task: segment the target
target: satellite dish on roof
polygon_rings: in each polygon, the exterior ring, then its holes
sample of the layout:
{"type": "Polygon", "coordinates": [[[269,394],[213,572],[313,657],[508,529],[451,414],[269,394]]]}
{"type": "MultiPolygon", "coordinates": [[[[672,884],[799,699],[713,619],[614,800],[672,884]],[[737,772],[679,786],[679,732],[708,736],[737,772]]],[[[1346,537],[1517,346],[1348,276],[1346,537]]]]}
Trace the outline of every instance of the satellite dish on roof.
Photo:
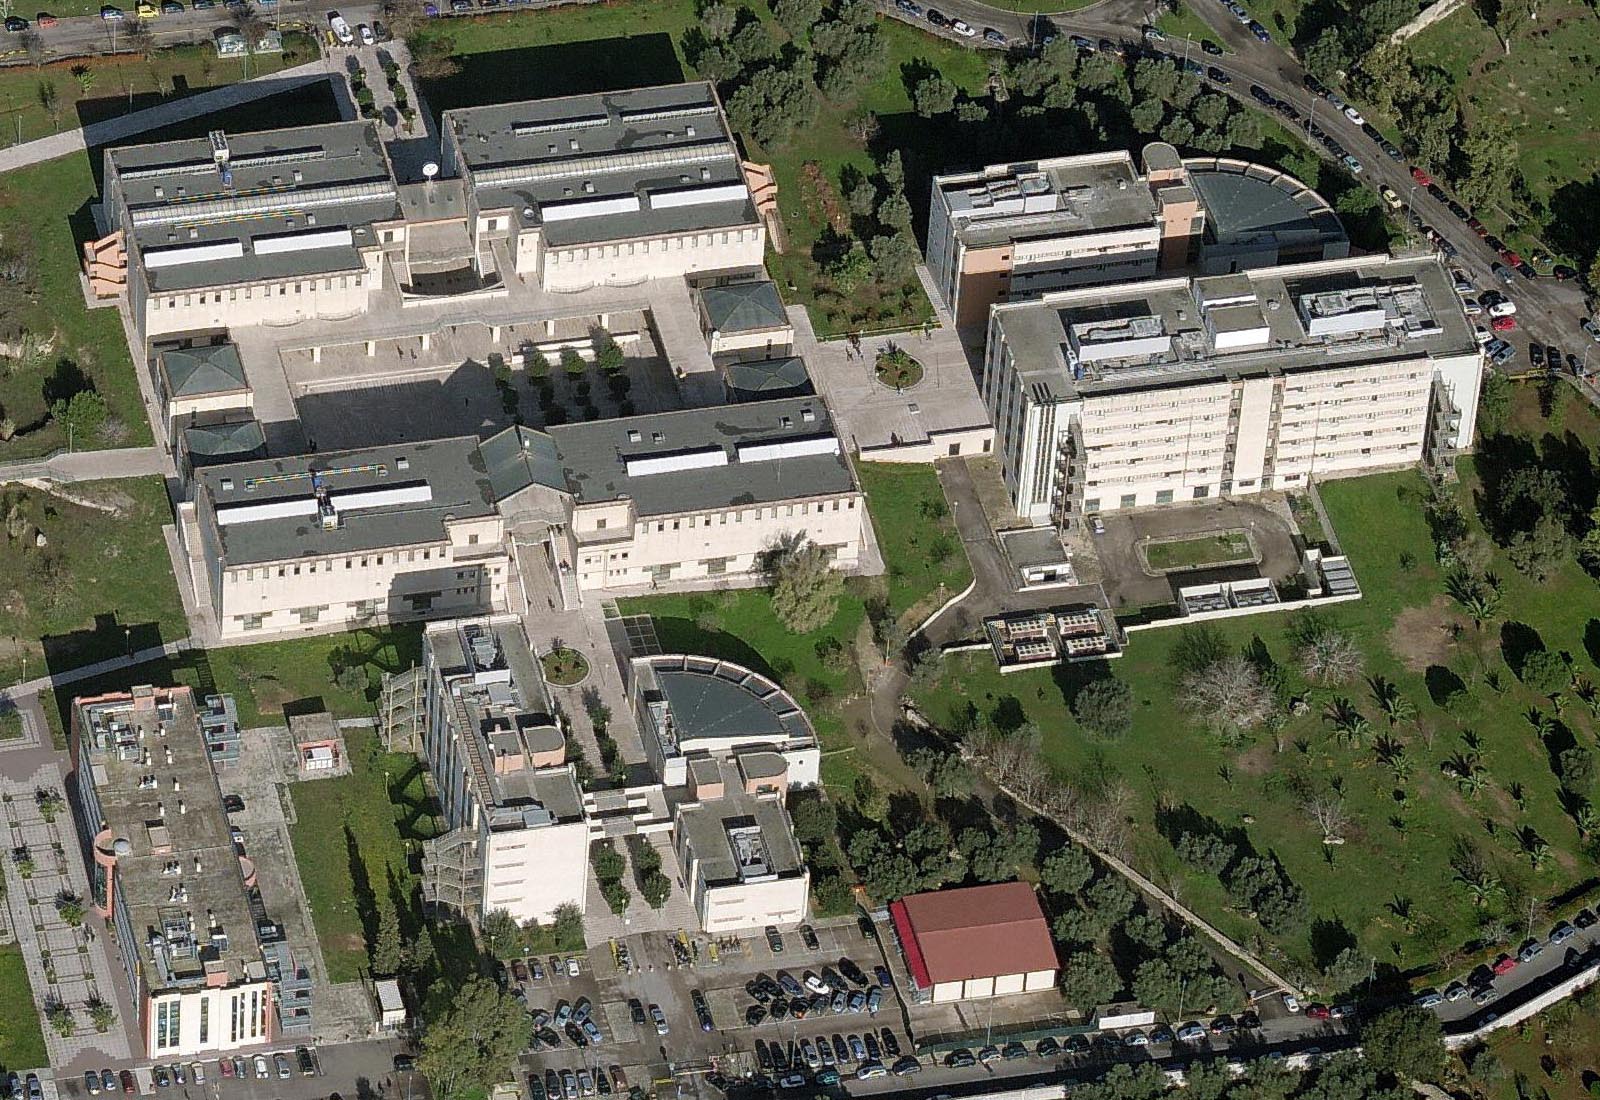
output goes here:
{"type": "Polygon", "coordinates": [[[113,853],[118,857],[132,855],[132,845],[129,839],[125,837],[116,837],[113,842],[113,853]]]}
{"type": "Polygon", "coordinates": [[[422,165],[421,171],[424,178],[428,180],[434,179],[439,174],[439,166],[437,162],[429,161],[422,165]]]}

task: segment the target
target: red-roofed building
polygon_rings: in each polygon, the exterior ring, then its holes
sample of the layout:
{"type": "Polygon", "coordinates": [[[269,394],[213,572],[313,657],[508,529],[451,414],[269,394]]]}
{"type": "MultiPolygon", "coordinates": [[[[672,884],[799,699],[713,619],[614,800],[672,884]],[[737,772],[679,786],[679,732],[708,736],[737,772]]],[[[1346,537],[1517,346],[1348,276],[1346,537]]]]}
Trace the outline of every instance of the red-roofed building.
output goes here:
{"type": "Polygon", "coordinates": [[[1025,883],[1015,882],[911,895],[891,904],[890,913],[894,930],[914,986],[926,997],[937,1003],[1047,990],[1056,982],[1058,962],[1050,931],[1033,889],[1025,883]]]}

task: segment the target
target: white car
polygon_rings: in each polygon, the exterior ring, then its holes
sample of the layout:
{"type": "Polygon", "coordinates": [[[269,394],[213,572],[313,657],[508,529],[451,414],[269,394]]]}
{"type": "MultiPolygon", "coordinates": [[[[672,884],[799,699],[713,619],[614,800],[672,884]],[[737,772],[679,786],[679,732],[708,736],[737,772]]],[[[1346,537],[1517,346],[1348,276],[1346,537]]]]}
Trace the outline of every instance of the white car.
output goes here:
{"type": "Polygon", "coordinates": [[[330,10],[327,14],[328,22],[331,30],[338,42],[344,45],[354,44],[354,33],[347,22],[338,11],[330,10]]]}
{"type": "Polygon", "coordinates": [[[1366,121],[1359,111],[1353,106],[1346,105],[1343,109],[1343,113],[1353,122],[1358,125],[1364,125],[1366,121]]]}
{"type": "Polygon", "coordinates": [[[566,960],[566,970],[569,977],[577,977],[580,973],[580,968],[577,956],[569,956],[566,960]]]}
{"type": "Polygon", "coordinates": [[[958,19],[952,22],[951,29],[960,36],[970,38],[976,36],[977,32],[971,25],[962,20],[958,19]]]}
{"type": "Polygon", "coordinates": [[[357,25],[356,29],[363,46],[370,46],[375,44],[375,36],[370,26],[366,23],[362,23],[357,25]]]}
{"type": "Polygon", "coordinates": [[[1363,172],[1364,168],[1361,162],[1351,155],[1345,155],[1342,162],[1346,169],[1353,175],[1359,175],[1363,172]]]}
{"type": "Polygon", "coordinates": [[[1403,206],[1403,202],[1397,193],[1391,188],[1385,185],[1379,187],[1380,196],[1387,205],[1392,209],[1398,210],[1403,206]]]}
{"type": "Polygon", "coordinates": [[[1517,313],[1517,305],[1509,299],[1503,299],[1493,303],[1488,308],[1489,315],[1495,318],[1512,316],[1517,313]]]}
{"type": "Polygon", "coordinates": [[[1600,325],[1591,319],[1585,318],[1580,323],[1581,329],[1595,342],[1600,343],[1600,325]]]}
{"type": "Polygon", "coordinates": [[[1482,325],[1475,326],[1474,337],[1477,344],[1481,347],[1488,345],[1494,338],[1491,332],[1482,325]]]}
{"type": "Polygon", "coordinates": [[[271,1072],[266,1058],[262,1055],[255,1055],[253,1061],[256,1078],[263,1080],[270,1078],[271,1072]]]}
{"type": "Polygon", "coordinates": [[[831,989],[823,980],[813,973],[807,972],[804,977],[803,982],[806,988],[815,994],[827,994],[831,993],[831,989]]]}
{"type": "Polygon", "coordinates": [[[1483,314],[1483,307],[1477,300],[1471,297],[1466,297],[1462,299],[1462,304],[1464,312],[1467,316],[1477,316],[1483,314]]]}
{"type": "Polygon", "coordinates": [[[1291,1013],[1298,1013],[1301,1007],[1299,1002],[1295,995],[1287,991],[1282,993],[1282,999],[1285,1009],[1291,1013]]]}

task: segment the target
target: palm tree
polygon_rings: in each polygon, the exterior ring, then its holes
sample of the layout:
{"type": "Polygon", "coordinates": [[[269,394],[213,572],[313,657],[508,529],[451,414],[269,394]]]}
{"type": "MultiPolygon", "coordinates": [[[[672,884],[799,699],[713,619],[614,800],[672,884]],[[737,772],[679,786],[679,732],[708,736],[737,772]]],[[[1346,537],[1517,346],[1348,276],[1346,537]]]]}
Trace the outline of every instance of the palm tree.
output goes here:
{"type": "Polygon", "coordinates": [[[1465,888],[1474,907],[1480,909],[1486,908],[1501,891],[1501,884],[1495,877],[1484,872],[1473,875],[1457,874],[1456,881],[1465,888]]]}
{"type": "Polygon", "coordinates": [[[1583,802],[1574,811],[1574,821],[1581,837],[1588,838],[1600,825],[1600,815],[1591,803],[1583,802]]]}
{"type": "Polygon", "coordinates": [[[1371,724],[1348,697],[1339,696],[1331,701],[1323,717],[1334,727],[1336,735],[1342,743],[1357,745],[1364,743],[1371,732],[1371,724]]]}
{"type": "Polygon", "coordinates": [[[1414,706],[1401,692],[1394,682],[1382,676],[1373,676],[1368,681],[1374,700],[1385,717],[1391,728],[1415,715],[1416,711],[1414,706]]]}

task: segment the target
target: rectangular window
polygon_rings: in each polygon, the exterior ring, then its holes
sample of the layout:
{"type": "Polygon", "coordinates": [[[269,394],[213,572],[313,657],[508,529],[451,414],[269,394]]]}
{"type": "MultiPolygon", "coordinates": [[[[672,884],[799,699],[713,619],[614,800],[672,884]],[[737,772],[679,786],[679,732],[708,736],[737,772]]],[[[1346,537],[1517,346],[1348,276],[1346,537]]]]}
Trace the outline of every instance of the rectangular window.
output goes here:
{"type": "Polygon", "coordinates": [[[1130,509],[1136,506],[1136,494],[1123,494],[1120,499],[1120,503],[1119,507],[1123,509],[1130,509]]]}
{"type": "Polygon", "coordinates": [[[1156,497],[1156,504],[1169,504],[1173,502],[1174,495],[1174,491],[1170,489],[1158,490],[1156,497]]]}
{"type": "Polygon", "coordinates": [[[603,530],[607,528],[608,522],[606,518],[602,517],[596,519],[596,530],[603,530]]]}
{"type": "Polygon", "coordinates": [[[1101,506],[1101,502],[1097,497],[1092,499],[1086,499],[1083,506],[1084,512],[1098,512],[1101,506]]]}
{"type": "Polygon", "coordinates": [[[1210,490],[1210,486],[1196,486],[1193,491],[1193,497],[1197,500],[1209,497],[1210,490]]]}

